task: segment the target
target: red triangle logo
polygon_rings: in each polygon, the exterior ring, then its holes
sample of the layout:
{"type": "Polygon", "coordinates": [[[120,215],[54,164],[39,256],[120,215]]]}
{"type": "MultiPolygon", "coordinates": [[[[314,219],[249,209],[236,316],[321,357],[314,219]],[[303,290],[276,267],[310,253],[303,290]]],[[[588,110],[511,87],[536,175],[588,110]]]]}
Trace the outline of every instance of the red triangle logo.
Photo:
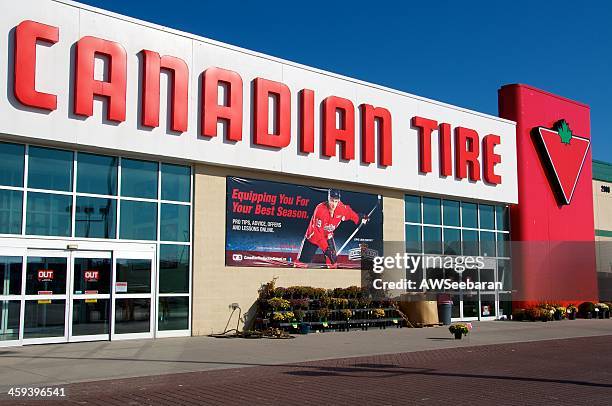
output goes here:
{"type": "Polygon", "coordinates": [[[536,136],[539,140],[543,150],[543,157],[549,164],[552,174],[551,182],[553,186],[559,193],[563,204],[570,204],[572,197],[585,161],[590,144],[590,140],[586,138],[573,135],[566,122],[563,120],[556,124],[554,129],[542,127],[537,127],[537,131],[536,136]]]}

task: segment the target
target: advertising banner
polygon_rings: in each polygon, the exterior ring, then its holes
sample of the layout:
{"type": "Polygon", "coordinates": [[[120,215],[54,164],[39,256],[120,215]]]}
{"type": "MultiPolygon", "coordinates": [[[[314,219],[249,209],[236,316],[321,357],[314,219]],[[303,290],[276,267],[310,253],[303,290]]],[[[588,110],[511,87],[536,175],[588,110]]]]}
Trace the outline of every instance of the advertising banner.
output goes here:
{"type": "Polygon", "coordinates": [[[226,223],[226,266],[268,267],[361,268],[361,260],[382,254],[383,225],[382,198],[378,195],[265,181],[227,177],[226,223]]]}

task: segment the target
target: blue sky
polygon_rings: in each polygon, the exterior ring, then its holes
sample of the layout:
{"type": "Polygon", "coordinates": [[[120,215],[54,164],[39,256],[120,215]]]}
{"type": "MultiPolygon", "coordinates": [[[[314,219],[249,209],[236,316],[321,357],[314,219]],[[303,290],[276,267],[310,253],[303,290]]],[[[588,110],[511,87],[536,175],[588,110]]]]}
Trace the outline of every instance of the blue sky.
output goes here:
{"type": "Polygon", "coordinates": [[[612,162],[612,129],[609,124],[612,113],[612,3],[601,1],[580,4],[574,1],[504,1],[406,2],[258,1],[195,1],[85,0],[84,3],[264,53],[430,98],[491,114],[497,115],[497,88],[506,83],[525,83],[590,105],[594,159],[612,162]]]}

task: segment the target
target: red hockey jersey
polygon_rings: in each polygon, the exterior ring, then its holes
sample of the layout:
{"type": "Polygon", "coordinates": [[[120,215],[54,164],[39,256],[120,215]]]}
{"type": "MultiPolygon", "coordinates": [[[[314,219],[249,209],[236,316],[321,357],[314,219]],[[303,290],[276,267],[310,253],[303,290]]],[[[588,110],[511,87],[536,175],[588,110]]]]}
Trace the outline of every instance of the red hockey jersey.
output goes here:
{"type": "Polygon", "coordinates": [[[335,230],[342,221],[351,220],[356,224],[359,222],[359,216],[349,206],[339,202],[335,209],[332,217],[329,207],[325,201],[317,205],[313,214],[306,232],[306,238],[312,243],[318,246],[321,250],[325,251],[328,247],[328,240],[333,238],[335,230]]]}

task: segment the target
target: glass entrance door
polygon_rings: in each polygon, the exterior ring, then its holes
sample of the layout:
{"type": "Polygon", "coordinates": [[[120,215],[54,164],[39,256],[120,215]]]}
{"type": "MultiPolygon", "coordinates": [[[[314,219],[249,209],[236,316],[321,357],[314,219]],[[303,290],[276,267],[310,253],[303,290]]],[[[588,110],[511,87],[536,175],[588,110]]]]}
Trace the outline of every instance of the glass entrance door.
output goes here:
{"type": "Polygon", "coordinates": [[[104,340],[110,339],[111,290],[112,276],[112,258],[110,252],[99,252],[73,251],[71,257],[71,267],[72,271],[71,284],[69,327],[69,341],[81,341],[104,340]]]}
{"type": "MultiPolygon", "coordinates": [[[[453,305],[452,319],[455,321],[490,320],[497,319],[499,311],[498,292],[495,290],[486,291],[488,290],[463,290],[452,295],[453,305]]],[[[469,281],[474,282],[488,283],[497,281],[497,271],[495,262],[485,258],[485,267],[481,269],[466,269],[457,280],[467,282],[469,281]]]]}
{"type": "Polygon", "coordinates": [[[21,328],[22,324],[21,317],[23,311],[22,306],[23,250],[0,248],[0,346],[19,345],[21,338],[21,328]]]}
{"type": "Polygon", "coordinates": [[[155,309],[153,298],[156,290],[155,283],[154,252],[115,252],[115,268],[113,284],[113,314],[111,339],[152,338],[154,333],[155,309]]]}
{"type": "Polygon", "coordinates": [[[66,251],[32,250],[27,252],[25,263],[25,288],[23,326],[23,344],[65,342],[67,338],[68,313],[66,306],[68,301],[67,284],[69,273],[70,253],[66,251]]]}
{"type": "Polygon", "coordinates": [[[155,247],[147,246],[145,251],[131,251],[111,250],[104,251],[84,250],[0,248],[0,346],[30,344],[140,338],[153,338],[156,318],[155,296],[156,288],[155,247]]]}

